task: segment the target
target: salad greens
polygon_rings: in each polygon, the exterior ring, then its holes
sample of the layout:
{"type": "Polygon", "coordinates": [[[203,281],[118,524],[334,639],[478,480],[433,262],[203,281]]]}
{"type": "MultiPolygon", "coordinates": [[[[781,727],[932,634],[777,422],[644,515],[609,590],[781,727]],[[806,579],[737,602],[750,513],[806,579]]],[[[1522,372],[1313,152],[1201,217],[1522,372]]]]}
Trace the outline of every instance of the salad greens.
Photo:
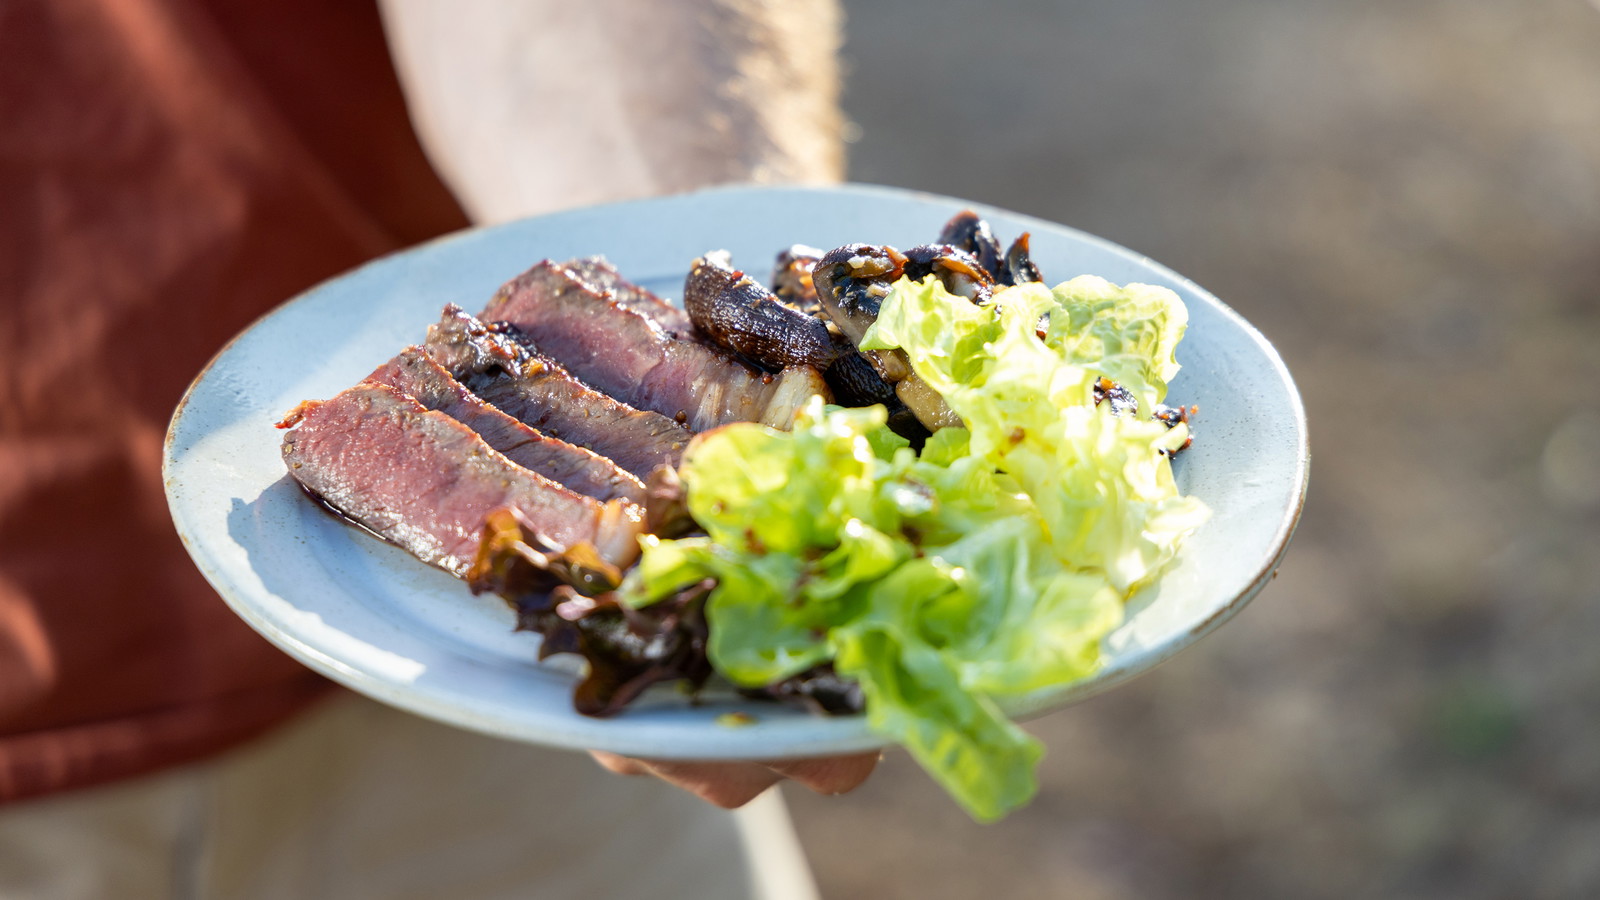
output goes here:
{"type": "Polygon", "coordinates": [[[839,409],[814,398],[789,433],[740,423],[701,433],[690,443],[680,471],[690,512],[706,534],[673,540],[645,538],[642,560],[621,588],[624,602],[643,607],[709,578],[717,585],[706,601],[710,659],[716,670],[740,686],[764,686],[827,662],[862,686],[870,726],[899,742],[978,820],[994,820],[1031,799],[1042,746],[1003,714],[1000,701],[1091,675],[1099,665],[1101,639],[1122,622],[1124,601],[1175,559],[1181,539],[1206,520],[1207,507],[1177,491],[1166,454],[1184,444],[1186,430],[1094,403],[1095,381],[1110,377],[1133,393],[1146,415],[1164,398],[1188,315],[1180,300],[1166,288],[1116,285],[1085,275],[1050,289],[1036,283],[1003,289],[984,307],[948,293],[936,279],[894,284],[861,348],[904,351],[916,373],[941,394],[966,427],[936,431],[919,454],[887,427],[884,407],[839,409]]]}

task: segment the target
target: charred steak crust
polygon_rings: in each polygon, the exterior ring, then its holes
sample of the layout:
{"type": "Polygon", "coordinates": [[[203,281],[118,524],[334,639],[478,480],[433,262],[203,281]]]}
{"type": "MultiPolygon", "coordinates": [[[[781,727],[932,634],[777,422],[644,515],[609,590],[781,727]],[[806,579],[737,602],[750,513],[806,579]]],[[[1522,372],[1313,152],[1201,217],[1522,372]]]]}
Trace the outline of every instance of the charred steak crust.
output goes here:
{"type": "Polygon", "coordinates": [[[653,320],[669,333],[681,339],[691,338],[694,326],[685,310],[676,307],[652,292],[627,280],[603,257],[595,256],[569,260],[561,266],[601,295],[608,295],[620,305],[653,320]]]}
{"type": "Polygon", "coordinates": [[[426,351],[478,397],[544,435],[583,447],[609,460],[641,480],[661,465],[676,467],[693,433],[688,428],[656,412],[639,410],[594,389],[574,378],[563,366],[502,330],[498,331],[458,307],[447,306],[439,323],[429,329],[426,351]]]}
{"type": "Polygon", "coordinates": [[[507,458],[574,491],[599,500],[624,499],[643,505],[644,483],[609,459],[590,450],[544,434],[503,412],[471,392],[420,347],[410,347],[370,375],[367,381],[386,384],[418,400],[425,408],[442,412],[472,429],[492,448],[504,454],[507,458]]]}
{"type": "Polygon", "coordinates": [[[555,358],[582,381],[623,402],[675,418],[697,431],[736,421],[755,421],[781,428],[790,426],[797,411],[812,394],[829,395],[819,373],[811,367],[793,367],[775,375],[757,372],[695,341],[677,339],[653,320],[597,292],[557,264],[545,260],[504,286],[479,317],[487,321],[507,321],[528,335],[542,352],[555,358]]]}
{"type": "Polygon", "coordinates": [[[463,424],[386,384],[362,383],[326,401],[302,404],[282,423],[289,428],[281,448],[291,476],[331,508],[414,555],[457,576],[463,576],[478,552],[486,517],[493,510],[511,507],[537,526],[542,538],[557,546],[593,545],[604,559],[621,568],[636,558],[644,514],[637,505],[619,499],[604,503],[576,493],[509,460],[463,424]]]}

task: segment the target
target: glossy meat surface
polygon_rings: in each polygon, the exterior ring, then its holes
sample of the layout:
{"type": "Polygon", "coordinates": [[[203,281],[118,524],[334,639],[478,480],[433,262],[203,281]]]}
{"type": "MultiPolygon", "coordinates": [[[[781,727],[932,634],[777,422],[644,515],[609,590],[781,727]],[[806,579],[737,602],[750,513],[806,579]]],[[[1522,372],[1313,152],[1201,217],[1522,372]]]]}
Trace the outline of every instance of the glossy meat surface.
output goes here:
{"type": "Polygon", "coordinates": [[[607,458],[642,481],[659,465],[676,466],[692,434],[688,428],[658,413],[636,408],[594,389],[573,377],[563,366],[503,331],[497,331],[459,308],[448,306],[440,322],[429,329],[427,351],[476,395],[514,418],[544,434],[585,448],[607,458]]]}
{"type": "Polygon", "coordinates": [[[800,407],[812,394],[828,392],[816,370],[797,366],[777,374],[759,373],[696,341],[678,339],[651,319],[595,291],[556,264],[545,261],[504,286],[480,316],[484,321],[507,321],[528,336],[544,352],[585,383],[629,405],[662,413],[697,431],[736,421],[755,421],[781,428],[788,428],[800,407]]]}
{"type": "Polygon", "coordinates": [[[509,459],[572,490],[599,500],[622,499],[643,504],[644,486],[640,479],[594,451],[543,434],[475,395],[421,348],[411,347],[375,371],[367,381],[389,385],[414,398],[426,408],[442,412],[472,429],[492,448],[506,455],[509,459]]]}
{"type": "Polygon", "coordinates": [[[561,266],[599,293],[606,295],[622,306],[654,320],[667,331],[679,337],[687,337],[692,331],[694,326],[685,310],[676,307],[657,295],[627,280],[605,258],[596,256],[569,260],[561,266]]]}
{"type": "Polygon", "coordinates": [[[563,546],[591,543],[612,564],[624,565],[635,557],[644,514],[637,506],[621,501],[601,502],[574,492],[507,459],[466,426],[387,385],[364,382],[327,401],[302,403],[283,423],[290,428],[281,448],[291,476],[335,511],[429,563],[459,576],[465,573],[477,553],[486,518],[492,510],[509,507],[518,511],[550,541],[563,546]]]}

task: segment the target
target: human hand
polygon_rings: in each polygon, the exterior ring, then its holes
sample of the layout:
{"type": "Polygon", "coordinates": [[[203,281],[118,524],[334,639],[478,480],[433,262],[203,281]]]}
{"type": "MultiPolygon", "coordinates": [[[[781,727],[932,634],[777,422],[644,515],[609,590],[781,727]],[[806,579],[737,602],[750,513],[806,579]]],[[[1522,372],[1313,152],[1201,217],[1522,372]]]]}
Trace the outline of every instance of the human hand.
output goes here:
{"type": "Polygon", "coordinates": [[[593,758],[608,771],[623,775],[651,775],[727,810],[742,806],[779,781],[789,779],[799,783],[816,793],[828,795],[842,794],[856,788],[870,776],[881,757],[878,751],[852,755],[768,761],[702,762],[636,759],[600,751],[590,751],[593,758]]]}

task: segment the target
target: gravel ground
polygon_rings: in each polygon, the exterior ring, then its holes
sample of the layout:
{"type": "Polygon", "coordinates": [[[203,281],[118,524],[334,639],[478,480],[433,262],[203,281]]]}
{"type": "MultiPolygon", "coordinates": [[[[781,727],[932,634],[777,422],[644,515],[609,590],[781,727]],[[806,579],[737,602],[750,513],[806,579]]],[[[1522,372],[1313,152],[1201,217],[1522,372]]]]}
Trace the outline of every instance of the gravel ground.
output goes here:
{"type": "Polygon", "coordinates": [[[1280,349],[1306,398],[1313,436],[1312,488],[1301,530],[1279,578],[1234,622],[1149,676],[1029,726],[1049,745],[1037,801],[998,825],[974,825],[900,752],[865,787],[841,799],[788,795],[827,897],[1320,898],[1586,898],[1600,896],[1600,484],[1593,449],[1600,441],[1600,151],[1600,12],[1582,0],[1351,0],[1345,3],[1270,0],[924,3],[850,2],[848,113],[859,126],[850,177],[968,197],[1076,226],[1144,252],[1203,284],[1258,325],[1280,349]]]}

